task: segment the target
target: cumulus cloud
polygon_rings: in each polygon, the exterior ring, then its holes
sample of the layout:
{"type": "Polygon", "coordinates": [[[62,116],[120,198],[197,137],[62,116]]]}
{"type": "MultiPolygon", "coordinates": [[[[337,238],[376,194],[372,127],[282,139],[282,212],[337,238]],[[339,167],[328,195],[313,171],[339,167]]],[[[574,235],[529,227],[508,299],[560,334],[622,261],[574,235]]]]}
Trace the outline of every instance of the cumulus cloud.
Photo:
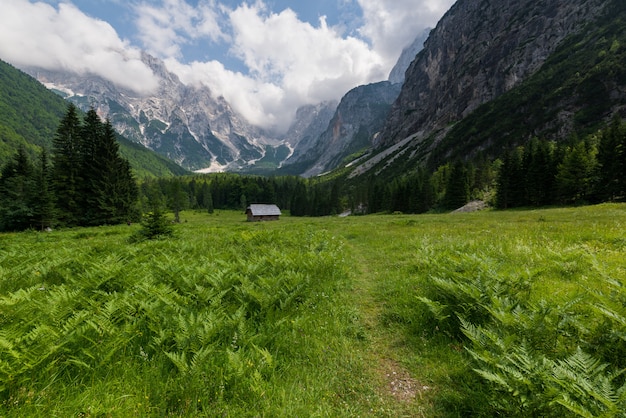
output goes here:
{"type": "Polygon", "coordinates": [[[217,62],[183,64],[175,60],[168,60],[168,65],[184,82],[206,84],[215,94],[222,95],[233,107],[253,124],[282,131],[288,128],[299,106],[340,98],[353,87],[372,82],[384,80],[400,55],[402,49],[427,27],[432,27],[455,0],[356,0],[363,13],[362,26],[356,31],[360,38],[344,35],[341,27],[329,27],[324,16],[314,25],[300,20],[294,11],[286,9],[278,13],[269,11],[264,2],[259,0],[252,4],[244,3],[232,10],[222,9],[228,19],[232,54],[241,60],[248,70],[247,74],[232,72],[217,62]]]}
{"type": "Polygon", "coordinates": [[[114,29],[106,22],[87,16],[71,4],[60,4],[57,9],[43,2],[31,3],[26,0],[3,0],[2,11],[0,15],[0,27],[2,27],[2,40],[0,44],[0,56],[5,60],[17,66],[30,66],[53,70],[63,70],[78,73],[94,73],[120,86],[142,93],[150,92],[158,86],[158,81],[149,68],[141,62],[139,49],[130,46],[128,42],[121,40],[114,29]]]}
{"type": "MultiPolygon", "coordinates": [[[[141,48],[165,60],[168,67],[186,84],[202,84],[208,86],[216,96],[222,96],[243,116],[253,124],[278,131],[286,131],[299,106],[340,98],[353,87],[385,79],[402,51],[425,27],[432,27],[455,0],[337,0],[338,9],[354,18],[347,27],[345,21],[329,27],[324,16],[314,23],[304,22],[292,9],[272,10],[261,0],[250,1],[236,0],[135,0],[119,5],[133,11],[136,36],[141,48]],[[191,62],[183,56],[186,46],[206,47],[208,51],[217,46],[228,49],[229,59],[238,61],[241,66],[237,72],[216,60],[205,62],[191,62]]],[[[140,48],[121,38],[110,24],[86,15],[70,3],[62,3],[56,8],[39,0],[3,0],[0,15],[0,57],[18,66],[35,66],[53,70],[66,70],[78,73],[93,73],[124,87],[145,93],[158,86],[158,81],[147,66],[141,62],[140,48]]]]}
{"type": "Polygon", "coordinates": [[[418,34],[428,27],[434,27],[443,14],[451,7],[456,0],[357,0],[364,14],[364,24],[358,31],[365,37],[371,40],[373,49],[381,54],[387,62],[397,59],[403,48],[412,42],[418,34]]]}
{"type": "Polygon", "coordinates": [[[229,19],[232,31],[231,53],[240,58],[248,70],[248,74],[234,73],[215,62],[184,64],[168,59],[169,68],[178,74],[182,81],[206,84],[216,94],[223,95],[232,106],[252,123],[267,128],[273,128],[281,131],[287,129],[298,106],[338,98],[357,85],[382,80],[389,71],[380,55],[371,49],[365,41],[352,37],[345,37],[327,25],[324,17],[320,18],[317,27],[299,20],[294,10],[286,9],[278,13],[268,12],[262,1],[252,5],[244,4],[229,12],[229,19]]]}
{"type": "Polygon", "coordinates": [[[134,7],[137,18],[136,23],[139,34],[139,38],[143,44],[145,49],[154,55],[164,57],[181,57],[181,46],[195,40],[205,38],[211,41],[227,40],[228,36],[222,31],[218,22],[220,18],[220,9],[214,0],[207,0],[199,2],[197,6],[191,6],[184,0],[164,0],[161,4],[157,5],[143,1],[134,7]]]}

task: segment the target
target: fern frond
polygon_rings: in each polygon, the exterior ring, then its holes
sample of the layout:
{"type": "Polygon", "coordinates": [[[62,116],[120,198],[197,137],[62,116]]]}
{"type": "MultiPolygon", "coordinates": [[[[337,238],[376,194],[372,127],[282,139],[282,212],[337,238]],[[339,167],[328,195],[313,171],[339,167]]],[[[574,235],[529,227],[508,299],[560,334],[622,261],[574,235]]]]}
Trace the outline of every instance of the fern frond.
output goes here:
{"type": "Polygon", "coordinates": [[[165,355],[168,357],[181,373],[185,374],[189,371],[189,367],[186,356],[185,352],[176,353],[178,352],[165,352],[165,355]]]}
{"type": "Polygon", "coordinates": [[[416,299],[423,303],[438,321],[442,321],[450,317],[450,314],[447,314],[448,306],[436,301],[426,298],[427,297],[418,296],[416,299]]]}

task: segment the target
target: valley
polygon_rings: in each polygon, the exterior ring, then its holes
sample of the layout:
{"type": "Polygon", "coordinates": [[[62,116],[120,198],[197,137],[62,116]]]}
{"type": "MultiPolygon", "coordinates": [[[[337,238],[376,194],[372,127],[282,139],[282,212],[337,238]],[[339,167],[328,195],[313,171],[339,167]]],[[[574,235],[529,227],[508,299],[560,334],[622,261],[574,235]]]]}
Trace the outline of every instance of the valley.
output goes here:
{"type": "Polygon", "coordinates": [[[375,215],[345,218],[283,218],[277,222],[247,223],[242,212],[183,212],[173,238],[132,243],[127,239],[139,226],[116,226],[0,235],[1,264],[1,414],[6,417],[35,415],[198,416],[454,416],[470,414],[476,416],[576,416],[579,409],[614,417],[624,410],[623,379],[610,374],[623,368],[623,289],[625,248],[623,234],[626,212],[623,203],[587,207],[439,215],[375,215]],[[588,361],[568,371],[581,380],[554,379],[549,369],[523,369],[539,362],[563,372],[581,356],[577,349],[593,357],[601,369],[588,361]],[[603,395],[586,393],[602,386],[603,395]],[[521,378],[514,369],[533,379],[521,378]],[[507,322],[513,314],[519,322],[507,322]]]}

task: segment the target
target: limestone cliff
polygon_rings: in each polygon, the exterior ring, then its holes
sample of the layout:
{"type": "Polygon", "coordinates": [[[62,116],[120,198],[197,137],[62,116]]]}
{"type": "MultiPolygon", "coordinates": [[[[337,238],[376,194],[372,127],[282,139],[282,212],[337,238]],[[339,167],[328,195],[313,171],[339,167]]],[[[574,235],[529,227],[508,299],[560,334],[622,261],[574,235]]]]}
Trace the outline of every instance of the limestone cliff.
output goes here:
{"type": "Polygon", "coordinates": [[[440,21],[407,71],[405,82],[376,145],[381,148],[393,145],[412,135],[419,140],[439,131],[445,132],[446,128],[467,116],[480,105],[490,101],[516,86],[536,71],[554,51],[561,41],[598,16],[608,0],[459,0],[440,21]]]}

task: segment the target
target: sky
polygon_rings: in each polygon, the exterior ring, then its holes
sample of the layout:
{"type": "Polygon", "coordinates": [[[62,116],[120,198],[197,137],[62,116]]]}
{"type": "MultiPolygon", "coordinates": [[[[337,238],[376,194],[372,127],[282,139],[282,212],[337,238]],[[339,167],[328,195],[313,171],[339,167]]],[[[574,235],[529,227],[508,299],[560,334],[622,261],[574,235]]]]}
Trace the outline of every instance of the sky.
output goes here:
{"type": "Polygon", "coordinates": [[[330,100],[338,100],[353,87],[386,79],[404,47],[426,28],[433,27],[455,0],[93,0],[1,0],[0,23],[0,58],[18,67],[39,67],[50,70],[64,70],[80,74],[93,73],[140,95],[150,95],[158,86],[158,79],[141,60],[141,50],[164,60],[170,71],[178,75],[183,83],[208,86],[216,97],[223,96],[234,109],[254,125],[279,132],[286,130],[300,106],[330,100]]]}

